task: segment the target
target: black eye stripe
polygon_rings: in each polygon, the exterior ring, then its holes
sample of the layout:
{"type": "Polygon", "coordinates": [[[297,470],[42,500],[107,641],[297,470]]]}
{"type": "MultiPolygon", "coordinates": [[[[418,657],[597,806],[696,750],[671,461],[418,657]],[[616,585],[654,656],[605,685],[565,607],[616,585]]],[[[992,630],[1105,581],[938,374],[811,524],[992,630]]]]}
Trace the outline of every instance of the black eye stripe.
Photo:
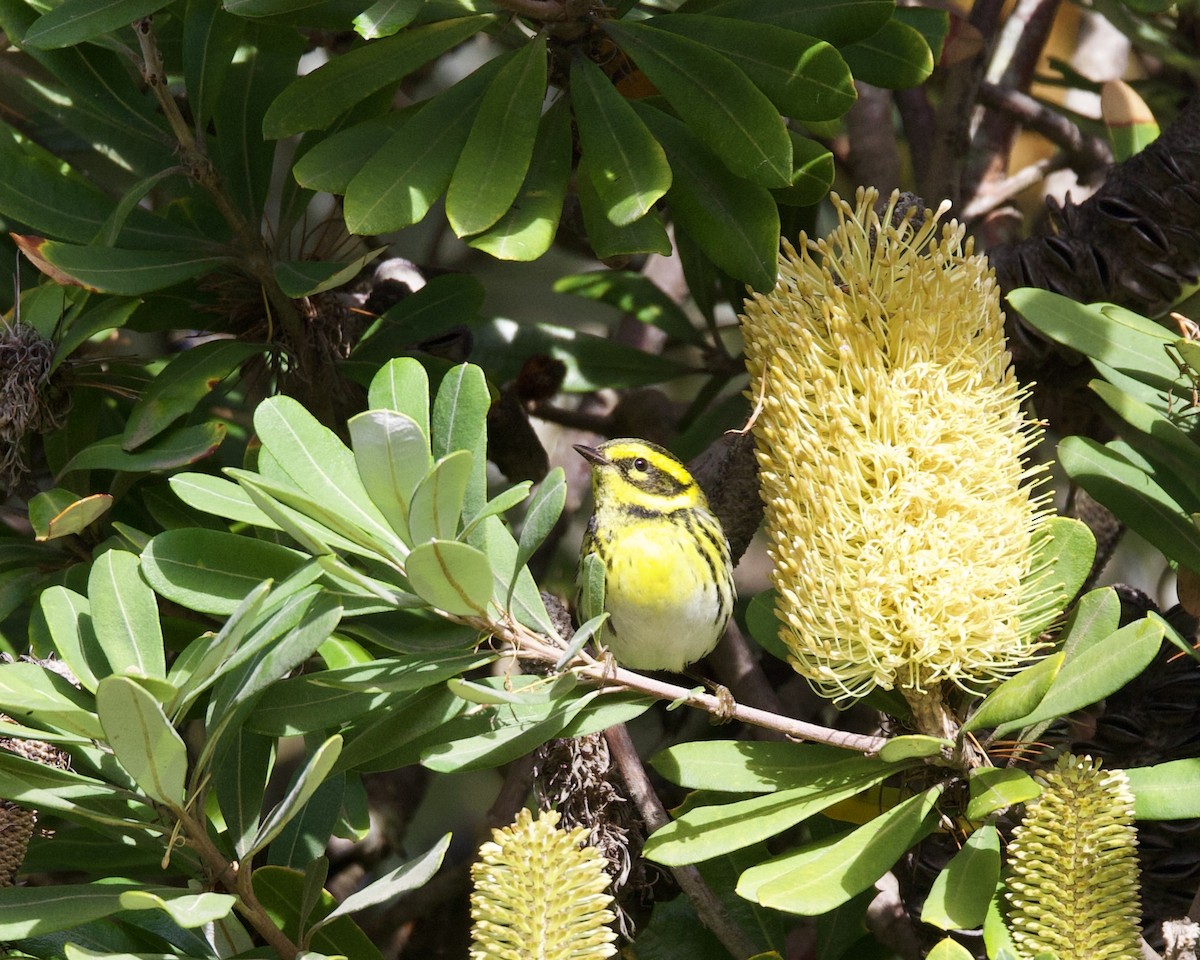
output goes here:
{"type": "Polygon", "coordinates": [[[654,464],[644,457],[631,457],[613,461],[631,485],[652,494],[667,497],[676,496],[686,491],[692,484],[684,483],[670,473],[654,464]]]}

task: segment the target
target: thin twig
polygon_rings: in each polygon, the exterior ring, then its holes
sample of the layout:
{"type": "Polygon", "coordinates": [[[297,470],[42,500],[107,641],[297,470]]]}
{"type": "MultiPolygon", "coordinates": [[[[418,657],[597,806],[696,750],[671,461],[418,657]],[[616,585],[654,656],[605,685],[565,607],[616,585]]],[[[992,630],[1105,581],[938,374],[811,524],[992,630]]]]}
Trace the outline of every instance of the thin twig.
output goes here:
{"type": "Polygon", "coordinates": [[[989,185],[976,195],[969,205],[965,207],[961,214],[964,221],[972,221],[983,217],[1012,200],[1017,195],[1041,181],[1050,173],[1063,168],[1069,165],[1065,153],[1060,152],[1051,157],[1044,158],[1023,168],[1016,173],[1002,181],[989,185]]]}
{"type": "MultiPolygon", "coordinates": [[[[609,689],[637,691],[652,697],[700,709],[722,718],[736,720],[775,731],[794,739],[822,743],[866,754],[877,754],[888,742],[887,738],[853,733],[824,727],[761,709],[737,704],[731,710],[715,695],[658,680],[599,660],[582,651],[565,667],[580,677],[609,689]]],[[[462,620],[494,636],[520,656],[557,664],[563,650],[519,624],[501,624],[479,619],[462,620]]]]}
{"type": "MultiPolygon", "coordinates": [[[[695,866],[671,867],[671,872],[696,909],[697,915],[732,955],[740,960],[754,956],[759,951],[710,888],[695,866]]],[[[624,724],[620,724],[607,729],[604,735],[615,763],[648,830],[653,831],[669,823],[670,818],[655,792],[624,724]]]]}
{"type": "Polygon", "coordinates": [[[1026,129],[1039,133],[1064,151],[1070,166],[1085,176],[1110,165],[1113,161],[1111,149],[1104,140],[1086,134],[1074,123],[1065,116],[1042,104],[1030,95],[999,85],[985,82],[980,86],[979,97],[981,104],[1010,115],[1026,129]]]}

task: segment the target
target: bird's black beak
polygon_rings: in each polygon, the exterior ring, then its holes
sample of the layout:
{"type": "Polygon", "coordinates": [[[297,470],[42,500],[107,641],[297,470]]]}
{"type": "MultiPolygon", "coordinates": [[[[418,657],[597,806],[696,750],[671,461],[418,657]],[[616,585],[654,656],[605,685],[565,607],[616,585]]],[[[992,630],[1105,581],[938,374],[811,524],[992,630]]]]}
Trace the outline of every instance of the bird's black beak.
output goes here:
{"type": "Polygon", "coordinates": [[[579,454],[592,464],[599,466],[608,465],[610,461],[607,460],[602,453],[596,449],[585,445],[577,444],[573,447],[579,454]]]}

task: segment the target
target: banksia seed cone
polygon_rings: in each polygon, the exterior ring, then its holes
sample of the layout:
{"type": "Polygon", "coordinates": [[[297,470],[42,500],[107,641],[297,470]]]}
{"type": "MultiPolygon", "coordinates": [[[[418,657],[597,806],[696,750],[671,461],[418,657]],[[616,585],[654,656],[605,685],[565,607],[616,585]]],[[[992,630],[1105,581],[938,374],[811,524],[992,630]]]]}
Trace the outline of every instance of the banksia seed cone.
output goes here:
{"type": "Polygon", "coordinates": [[[881,216],[874,211],[875,191],[860,191],[854,208],[835,197],[840,224],[825,241],[801,240],[799,251],[784,241],[775,290],[746,301],[743,323],[752,398],[759,406],[754,425],[781,634],[795,668],[825,694],[845,701],[876,688],[899,688],[914,705],[946,681],[973,692],[1020,669],[1038,648],[1037,636],[1052,616],[1031,597],[1032,541],[1048,510],[1025,458],[1039,438],[1039,427],[1022,413],[1023,390],[1016,382],[1006,350],[997,286],[987,264],[954,221],[939,229],[936,215],[893,221],[897,194],[881,216]]]}
{"type": "Polygon", "coordinates": [[[608,925],[613,921],[604,857],[592,846],[580,846],[588,831],[583,827],[568,831],[557,829],[559,815],[553,811],[543,812],[535,822],[527,809],[522,811],[512,826],[493,831],[493,840],[482,845],[479,860],[471,867],[474,887],[471,897],[472,935],[471,960],[602,960],[615,954],[614,934],[608,925]]]}
{"type": "Polygon", "coordinates": [[[1060,757],[1054,769],[1039,777],[1044,791],[1030,803],[1007,851],[1012,875],[1008,881],[1009,925],[1023,960],[1051,950],[1058,960],[1140,960],[1140,919],[1136,829],[1133,823],[1133,796],[1123,770],[1101,772],[1099,761],[1067,754],[1060,757]]]}

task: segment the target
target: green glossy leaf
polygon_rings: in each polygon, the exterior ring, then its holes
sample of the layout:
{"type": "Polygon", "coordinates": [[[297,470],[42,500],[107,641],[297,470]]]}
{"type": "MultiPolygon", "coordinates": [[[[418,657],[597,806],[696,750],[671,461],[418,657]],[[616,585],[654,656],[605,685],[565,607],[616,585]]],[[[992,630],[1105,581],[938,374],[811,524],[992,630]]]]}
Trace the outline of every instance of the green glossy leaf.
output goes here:
{"type": "MultiPolygon", "coordinates": [[[[762,187],[732,175],[685,125],[652,106],[637,104],[638,112],[667,152],[675,177],[667,199],[678,227],[688,232],[713,263],[733,276],[763,292],[774,285],[780,225],[777,207],[769,192],[762,187]]],[[[789,139],[788,183],[790,179],[790,143],[789,139]]]]}
{"type": "Polygon", "coordinates": [[[419,361],[408,357],[400,357],[390,360],[381,367],[371,382],[368,395],[369,408],[395,411],[411,418],[427,438],[430,433],[429,417],[430,395],[428,375],[419,361]]]}
{"type": "Polygon", "coordinates": [[[275,528],[276,524],[253,503],[243,488],[231,481],[210,474],[192,473],[178,473],[167,479],[172,491],[186,504],[205,513],[262,527],[275,528]]]}
{"type": "Polygon", "coordinates": [[[226,736],[212,766],[212,783],[226,827],[226,836],[238,857],[245,855],[259,826],[265,788],[273,768],[275,740],[241,728],[226,736]]]}
{"type": "Polygon", "coordinates": [[[418,106],[405,110],[397,111],[356,124],[328,136],[303,154],[293,166],[292,173],[298,183],[306,188],[337,194],[345,194],[354,177],[361,171],[372,156],[385,145],[398,130],[415,116],[418,106]]]}
{"type": "Polygon", "coordinates": [[[13,718],[30,720],[51,725],[64,731],[92,739],[102,739],[103,732],[94,714],[94,706],[91,696],[78,690],[63,677],[35,663],[17,662],[13,663],[0,663],[0,711],[13,718]]]}
{"type": "Polygon", "coordinates": [[[227,427],[223,422],[212,421],[177,429],[161,435],[135,452],[127,452],[123,446],[124,439],[122,435],[111,436],[87,446],[72,457],[59,472],[59,478],[78,470],[104,469],[132,473],[171,469],[192,464],[213,454],[225,438],[227,427]]]}
{"type": "Polygon", "coordinates": [[[946,930],[973,929],[981,926],[1000,877],[1001,860],[999,835],[995,826],[988,824],[979,828],[968,837],[959,851],[936,877],[921,911],[921,921],[946,930]]]}
{"type": "Polygon", "coordinates": [[[651,22],[654,26],[702,43],[730,60],[766,95],[781,114],[801,120],[818,121],[835,119],[846,113],[857,99],[853,75],[838,50],[827,42],[808,35],[768,24],[717,16],[682,13],[656,17],[651,22]]]}
{"type": "Polygon", "coordinates": [[[399,81],[419,67],[472,36],[494,19],[485,15],[443,21],[413,28],[395,36],[369,43],[331,60],[321,67],[291,83],[270,105],[263,121],[263,135],[268,138],[279,138],[308,130],[325,128],[347,110],[373,93],[399,81]]]}
{"type": "Polygon", "coordinates": [[[64,2],[45,13],[26,31],[22,42],[26,45],[43,49],[62,48],[97,38],[104,34],[126,27],[131,23],[154,13],[169,4],[171,0],[64,0],[64,2]]]}
{"type": "Polygon", "coordinates": [[[110,676],[101,681],[96,692],[97,711],[106,739],[121,765],[148,796],[180,812],[184,806],[184,793],[188,767],[187,748],[158,703],[152,695],[128,677],[110,676]]]}
{"type": "Polygon", "coordinates": [[[56,653],[67,665],[86,690],[94,691],[98,682],[97,674],[104,675],[108,672],[108,662],[100,647],[91,624],[90,605],[87,598],[60,585],[45,589],[38,597],[38,608],[31,621],[31,641],[40,615],[56,653]]]}
{"type": "Polygon", "coordinates": [[[587,158],[586,154],[578,160],[575,185],[587,239],[597,259],[621,261],[623,257],[643,253],[656,253],[669,257],[671,250],[671,241],[656,211],[651,210],[640,219],[623,226],[616,226],[609,218],[608,209],[596,191],[587,158]]]}
{"type": "Polygon", "coordinates": [[[1097,500],[1109,508],[1124,522],[1171,558],[1193,569],[1200,570],[1200,533],[1191,522],[1186,510],[1168,495],[1166,491],[1141,469],[1113,450],[1089,438],[1069,436],[1058,445],[1059,461],[1069,475],[1097,500]]]}
{"type": "Polygon", "coordinates": [[[1143,456],[1165,468],[1159,475],[1160,480],[1169,487],[1176,500],[1189,513],[1200,512],[1200,481],[1194,469],[1195,460],[1200,454],[1200,446],[1168,416],[1111,384],[1096,380],[1088,385],[1112,410],[1134,429],[1124,432],[1124,438],[1143,456]]]}
{"type": "Polygon", "coordinates": [[[254,415],[254,424],[263,445],[280,464],[297,488],[369,535],[385,547],[402,548],[402,544],[368,494],[361,481],[353,455],[333,432],[319,423],[299,402],[287,396],[275,396],[259,404],[254,415]]]}
{"type": "Polygon", "coordinates": [[[0,888],[0,937],[13,940],[65,930],[108,916],[122,909],[119,899],[123,893],[142,888],[141,884],[123,881],[98,884],[79,884],[59,883],[49,886],[17,887],[0,888]]]}
{"type": "Polygon", "coordinates": [[[493,583],[493,599],[498,609],[504,609],[519,622],[551,638],[558,637],[557,628],[547,612],[538,587],[527,567],[521,567],[514,581],[510,572],[516,568],[517,543],[503,521],[493,515],[483,519],[471,533],[469,542],[484,552],[492,569],[493,583]]]}
{"type": "Polygon", "coordinates": [[[869,887],[898,861],[907,849],[931,832],[937,825],[936,803],[942,791],[940,785],[913,796],[859,828],[823,839],[800,850],[786,854],[743,872],[737,886],[738,895],[772,908],[804,915],[817,915],[835,908],[869,887]]]}
{"type": "MultiPolygon", "coordinates": [[[[264,866],[254,870],[253,885],[254,893],[273,920],[294,943],[300,941],[299,915],[302,902],[305,877],[300,871],[279,866],[264,866]]],[[[360,960],[383,960],[382,955],[350,917],[340,917],[327,927],[317,930],[308,946],[310,952],[331,957],[345,956],[360,960]]],[[[328,892],[321,891],[320,901],[310,916],[310,922],[317,922],[336,906],[336,901],[328,892]]]]}
{"type": "Polygon", "coordinates": [[[411,22],[422,5],[423,0],[378,0],[354,19],[355,31],[367,40],[392,36],[411,22]]]}
{"type": "Polygon", "coordinates": [[[325,671],[312,677],[313,682],[319,686],[369,693],[398,692],[425,688],[488,664],[496,659],[496,655],[485,652],[472,652],[450,651],[442,653],[414,654],[407,656],[377,659],[365,664],[325,671]]]}
{"type": "Polygon", "coordinates": [[[1029,801],[1041,794],[1041,788],[1027,772],[1014,768],[979,768],[972,771],[970,777],[970,799],[967,809],[967,817],[972,820],[981,821],[997,811],[1029,801]]]}
{"type": "Polygon", "coordinates": [[[237,902],[237,896],[209,892],[165,898],[160,894],[147,890],[133,890],[120,894],[119,901],[124,910],[162,910],[181,928],[190,929],[214,923],[228,916],[237,902]]]}
{"type": "Polygon", "coordinates": [[[433,456],[439,459],[460,450],[470,451],[472,458],[472,471],[464,499],[465,508],[470,516],[477,513],[486,501],[486,418],[491,405],[491,396],[482,368],[473,364],[462,364],[448,370],[439,387],[431,413],[431,443],[433,456]]]}
{"type": "Polygon", "coordinates": [[[1058,615],[1078,592],[1092,572],[1096,549],[1095,537],[1085,523],[1073,518],[1055,516],[1044,521],[1035,532],[1032,543],[1035,557],[1023,586],[1022,617],[1028,633],[1041,630],[1043,626],[1058,615]]]}
{"type": "Polygon", "coordinates": [[[532,486],[532,481],[525,480],[503,491],[489,500],[479,512],[470,518],[461,531],[458,538],[469,542],[475,531],[484,520],[490,517],[500,516],[526,499],[532,486]]]}
{"type": "Polygon", "coordinates": [[[807,206],[820,202],[827,194],[834,178],[834,162],[832,154],[827,148],[813,140],[789,130],[789,134],[792,140],[794,169],[790,187],[771,192],[778,202],[789,206],[807,206]]]}
{"type": "Polygon", "coordinates": [[[93,564],[88,581],[91,621],[98,641],[114,673],[129,673],[142,676],[164,678],[166,673],[162,633],[155,596],[140,574],[139,558],[128,552],[113,549],[104,553],[93,564]]]}
{"type": "Polygon", "coordinates": [[[821,3],[798,4],[791,0],[725,0],[709,5],[703,5],[703,12],[710,15],[759,22],[821,38],[837,46],[847,45],[872,36],[892,17],[895,9],[894,0],[825,0],[821,3]]]}
{"type": "Polygon", "coordinates": [[[122,447],[131,452],[159,434],[177,420],[187,414],[224,379],[240,367],[244,361],[264,351],[264,346],[231,339],[219,339],[202,343],[175,356],[153,379],[140,396],[126,422],[122,447]]]}
{"type": "Polygon", "coordinates": [[[227,256],[207,255],[194,251],[140,250],[71,244],[30,236],[14,237],[19,247],[37,268],[57,282],[80,286],[90,291],[134,296],[166,288],[228,266],[229,260],[227,256]]]}
{"type": "Polygon", "coordinates": [[[733,802],[693,808],[657,831],[646,841],[644,856],[671,867],[706,860],[758,843],[782,832],[837,803],[847,800],[896,772],[896,766],[866,757],[847,757],[824,768],[807,784],[733,802]]]}
{"type": "Polygon", "coordinates": [[[927,955],[926,960],[973,960],[974,955],[964,946],[951,938],[947,937],[935,944],[927,955]]]}
{"type": "Polygon", "coordinates": [[[392,704],[387,711],[366,714],[356,721],[345,731],[346,747],[337,769],[362,771],[389,770],[419,761],[421,752],[428,743],[439,743],[445,740],[447,724],[466,710],[468,704],[452,695],[443,685],[420,691],[392,704]]]}
{"type": "Polygon", "coordinates": [[[162,596],[192,610],[219,615],[233,614],[245,597],[265,579],[282,580],[302,566],[308,558],[297,551],[272,543],[234,534],[191,528],[159,533],[142,554],[142,572],[152,587],[162,596]]]}
{"type": "Polygon", "coordinates": [[[1149,767],[1130,768],[1125,771],[1135,798],[1134,813],[1137,820],[1180,820],[1200,816],[1200,759],[1191,758],[1157,764],[1149,767]]]}
{"type": "Polygon", "coordinates": [[[420,222],[437,199],[445,193],[486,93],[495,81],[499,70],[512,58],[511,53],[488,62],[450,88],[420,105],[418,111],[373,152],[345,187],[345,215],[348,228],[354,233],[367,234],[389,232],[420,222]]]}
{"type": "Polygon", "coordinates": [[[290,298],[297,299],[334,289],[347,283],[359,274],[367,264],[383,252],[383,248],[377,248],[349,262],[334,262],[319,260],[281,261],[274,264],[274,275],[282,291],[290,298]]]}
{"type": "Polygon", "coordinates": [[[438,460],[430,471],[419,483],[412,495],[409,516],[409,528],[415,545],[434,539],[453,540],[457,532],[467,487],[473,468],[472,456],[469,450],[458,450],[438,460]]]}
{"type": "Polygon", "coordinates": [[[1001,737],[1010,732],[1046,720],[1053,719],[1097,702],[1117,690],[1140,673],[1159,651],[1164,635],[1163,623],[1148,619],[1134,622],[1103,639],[1085,647],[1076,649],[1066,660],[1048,691],[1031,713],[996,727],[996,736],[1001,737]]]}
{"type": "Polygon", "coordinates": [[[342,804],[346,789],[346,773],[336,772],[325,780],[271,843],[267,851],[268,863],[294,867],[305,867],[323,856],[329,844],[342,812],[342,804]]]}
{"type": "Polygon", "coordinates": [[[596,696],[596,691],[590,691],[570,702],[550,701],[525,704],[502,704],[471,716],[460,718],[447,725],[444,742],[427,747],[421,753],[422,765],[439,772],[447,773],[495,767],[522,756],[559,733],[568,721],[577,715],[589,701],[596,696]]]}
{"type": "Polygon", "coordinates": [[[422,888],[439,869],[449,847],[452,834],[446,834],[431,848],[420,856],[401,865],[348,897],[315,927],[321,927],[341,916],[386,903],[404,894],[422,888]]]}
{"type": "Polygon", "coordinates": [[[189,0],[183,20],[183,72],[189,105],[195,117],[197,127],[203,129],[212,117],[244,32],[245,21],[228,13],[221,5],[197,0],[189,0]]]}
{"type": "Polygon", "coordinates": [[[621,313],[634,316],[641,322],[655,326],[681,342],[697,344],[704,343],[706,338],[677,303],[649,278],[638,272],[601,270],[562,277],[556,281],[553,288],[555,293],[568,294],[605,303],[617,308],[621,313]]]}
{"type": "Polygon", "coordinates": [[[953,742],[945,739],[924,735],[915,734],[892,737],[879,752],[879,759],[888,763],[896,763],[911,759],[922,759],[945,754],[954,748],[953,742]]]}
{"type": "MultiPolygon", "coordinates": [[[[716,154],[732,173],[765,187],[782,187],[790,184],[792,168],[791,144],[784,123],[768,99],[727,59],[701,43],[647,25],[609,21],[601,26],[647,75],[697,137],[716,154]]],[[[667,147],[673,170],[678,174],[669,146],[667,147]]],[[[650,128],[656,139],[662,141],[654,127],[650,128]]]]}
{"type": "Polygon", "coordinates": [[[1177,338],[1168,330],[1127,310],[1119,310],[1105,304],[1084,305],[1048,291],[1025,288],[1009,293],[1008,301],[1037,330],[1056,342],[1066,345],[1121,372],[1165,391],[1171,389],[1180,374],[1163,347],[1177,338]]]}
{"type": "Polygon", "coordinates": [[[446,216],[456,235],[462,237],[481,232],[495,224],[514,202],[526,175],[533,152],[542,105],[546,92],[547,65],[545,35],[541,34],[521,48],[501,70],[485,94],[453,173],[446,196],[446,216]]]}
{"type": "Polygon", "coordinates": [[[758,793],[810,784],[819,778],[827,767],[851,758],[847,751],[822,744],[744,741],[740,740],[714,740],[681,743],[659,752],[650,760],[654,769],[669,780],[687,789],[758,793]]]}
{"type": "Polygon", "coordinates": [[[545,540],[558,521],[566,502],[567,489],[564,470],[556,466],[539,485],[529,503],[519,537],[517,557],[513,574],[515,580],[516,573],[527,564],[532,555],[545,540]]]}
{"type": "Polygon", "coordinates": [[[1064,661],[1064,654],[1060,652],[1048,656],[1005,681],[988,695],[976,711],[963,726],[964,732],[969,732],[996,727],[1032,712],[1053,683],[1064,661]]]}
{"type": "Polygon", "coordinates": [[[887,89],[902,89],[919,86],[932,74],[934,59],[924,36],[913,27],[893,18],[888,21],[873,35],[856,43],[841,47],[839,52],[857,80],[887,89]]]}
{"type": "Polygon", "coordinates": [[[594,62],[577,56],[571,64],[571,99],[583,153],[588,156],[587,173],[609,220],[619,226],[625,226],[643,217],[665,193],[670,186],[672,177],[665,153],[625,98],[616,90],[611,81],[594,62]]]}
{"type": "Polygon", "coordinates": [[[406,572],[414,591],[433,606],[451,614],[463,616],[479,615],[485,612],[492,593],[492,571],[487,558],[482,552],[470,545],[453,541],[431,540],[416,546],[409,555],[406,565],[406,572]]]}
{"type": "Polygon", "coordinates": [[[421,426],[409,416],[386,409],[375,409],[356,415],[348,424],[358,472],[364,487],[374,503],[400,537],[409,545],[414,542],[409,526],[409,510],[415,493],[431,466],[429,441],[421,426]]]}
{"type": "Polygon", "coordinates": [[[29,520],[37,541],[42,542],[80,533],[111,508],[113,497],[107,494],[94,494],[83,498],[61,487],[35,494],[28,503],[29,520]]]}
{"type": "MultiPolygon", "coordinates": [[[[603,560],[595,552],[585,554],[581,559],[577,583],[577,608],[579,619],[590,622],[601,617],[604,612],[606,577],[607,570],[603,560]]],[[[603,634],[596,628],[598,641],[603,643],[603,634]]]]}
{"type": "Polygon", "coordinates": [[[88,826],[117,827],[124,832],[130,828],[139,832],[158,819],[158,814],[150,805],[140,802],[127,791],[73,772],[60,770],[6,752],[0,752],[0,795],[22,805],[46,814],[51,813],[88,826]]]}
{"type": "Polygon", "coordinates": [[[497,259],[524,262],[535,260],[549,249],[557,232],[570,175],[572,148],[570,112],[565,97],[544,113],[539,124],[530,164],[512,206],[490,228],[468,239],[468,246],[485,251],[497,259]]]}
{"type": "Polygon", "coordinates": [[[334,735],[321,744],[308,759],[296,776],[287,794],[271,811],[264,820],[249,847],[246,857],[262,849],[276,837],[293,817],[297,815],[303,807],[330,774],[340,754],[343,742],[341,735],[334,735]]]}
{"type": "Polygon", "coordinates": [[[52,373],[66,359],[91,338],[105,331],[123,327],[141,304],[141,300],[112,297],[106,297],[77,316],[72,320],[69,328],[59,336],[55,359],[52,366],[52,373]]]}

